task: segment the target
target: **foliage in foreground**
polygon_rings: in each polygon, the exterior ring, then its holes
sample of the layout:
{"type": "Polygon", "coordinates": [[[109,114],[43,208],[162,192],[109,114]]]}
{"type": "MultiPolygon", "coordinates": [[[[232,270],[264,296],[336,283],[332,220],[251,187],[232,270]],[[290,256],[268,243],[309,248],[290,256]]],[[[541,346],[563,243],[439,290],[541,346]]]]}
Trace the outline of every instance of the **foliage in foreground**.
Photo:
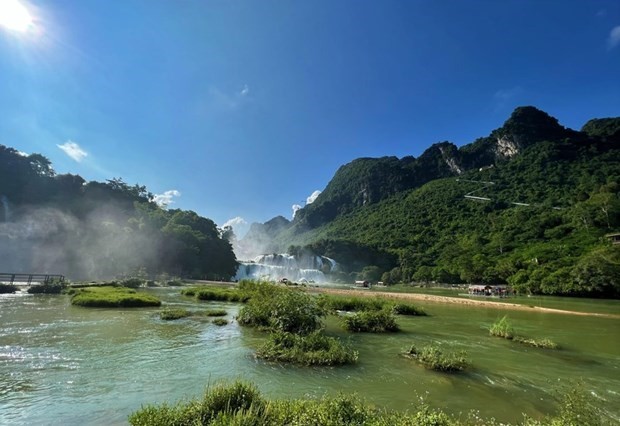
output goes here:
{"type": "Polygon", "coordinates": [[[549,349],[558,349],[559,345],[548,338],[538,339],[534,339],[516,335],[515,331],[508,318],[506,315],[493,324],[490,329],[490,335],[500,337],[522,344],[533,347],[549,349]]]}
{"type": "Polygon", "coordinates": [[[378,311],[365,311],[359,312],[349,315],[343,316],[343,326],[347,331],[356,332],[369,332],[373,333],[390,332],[394,332],[399,331],[399,327],[392,312],[387,310],[382,310],[378,311]]]}
{"type": "Polygon", "coordinates": [[[88,287],[77,289],[71,300],[72,305],[87,307],[139,307],[160,306],[161,302],[158,298],[144,293],[139,293],[135,290],[121,287],[100,286],[102,287],[88,287]]]}
{"type": "Polygon", "coordinates": [[[434,345],[425,346],[418,350],[413,344],[405,354],[405,356],[415,359],[428,369],[445,372],[455,372],[462,371],[469,367],[470,363],[466,357],[466,353],[463,351],[451,353],[445,353],[438,347],[434,345]]]}
{"type": "MultiPolygon", "coordinates": [[[[134,426],[203,425],[261,426],[300,425],[330,426],[349,425],[388,426],[448,426],[499,425],[494,419],[480,419],[474,420],[457,418],[423,404],[417,407],[412,412],[397,412],[374,408],[369,403],[354,395],[340,394],[334,397],[325,396],[319,399],[266,400],[253,385],[235,381],[232,385],[219,385],[207,390],[202,398],[176,404],[148,405],[129,415],[129,423],[134,426]]],[[[579,387],[570,389],[564,396],[560,404],[558,415],[540,420],[525,418],[524,424],[528,426],[600,426],[606,424],[602,417],[602,413],[592,404],[592,398],[579,387]]]]}
{"type": "Polygon", "coordinates": [[[299,364],[308,366],[319,365],[326,365],[330,366],[334,365],[351,364],[356,362],[358,358],[358,353],[351,348],[343,344],[336,338],[325,336],[321,332],[317,331],[305,336],[301,336],[296,334],[283,332],[275,332],[270,335],[269,339],[257,352],[258,357],[266,360],[299,364]]]}

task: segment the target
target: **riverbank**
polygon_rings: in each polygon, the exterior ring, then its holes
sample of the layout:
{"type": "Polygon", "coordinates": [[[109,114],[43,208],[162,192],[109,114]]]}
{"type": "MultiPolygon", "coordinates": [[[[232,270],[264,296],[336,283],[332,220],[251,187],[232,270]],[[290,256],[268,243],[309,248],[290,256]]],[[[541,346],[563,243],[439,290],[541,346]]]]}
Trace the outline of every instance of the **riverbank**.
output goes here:
{"type": "Polygon", "coordinates": [[[325,294],[344,295],[360,297],[381,297],[399,300],[413,300],[436,303],[466,305],[507,310],[516,310],[532,312],[538,312],[599,317],[620,319],[620,314],[601,313],[589,312],[582,312],[537,306],[523,305],[514,303],[472,299],[414,293],[400,293],[380,291],[357,290],[351,289],[338,289],[319,287],[313,287],[309,291],[325,294]]]}

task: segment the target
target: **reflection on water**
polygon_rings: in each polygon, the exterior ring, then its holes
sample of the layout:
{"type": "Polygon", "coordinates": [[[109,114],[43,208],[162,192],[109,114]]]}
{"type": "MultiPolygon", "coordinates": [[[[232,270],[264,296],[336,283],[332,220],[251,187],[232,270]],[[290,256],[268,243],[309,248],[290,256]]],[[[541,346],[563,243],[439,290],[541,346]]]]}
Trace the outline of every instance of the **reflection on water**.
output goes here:
{"type": "Polygon", "coordinates": [[[220,327],[211,324],[208,318],[194,318],[168,322],[159,320],[156,309],[120,310],[71,307],[67,296],[23,295],[0,297],[0,424],[126,424],[127,415],[144,404],[178,400],[200,395],[208,384],[224,379],[243,379],[255,382],[266,395],[273,397],[315,397],[340,391],[356,392],[374,404],[396,409],[412,409],[422,400],[456,414],[477,408],[481,415],[507,421],[521,421],[523,412],[538,417],[553,411],[557,389],[581,378],[588,390],[598,397],[617,420],[620,412],[620,341],[620,320],[615,319],[510,311],[509,315],[518,333],[534,338],[549,337],[564,348],[556,351],[531,348],[488,336],[488,328],[503,312],[491,309],[435,304],[424,305],[431,317],[399,318],[403,332],[388,335],[348,334],[341,330],[336,318],[327,319],[326,332],[349,341],[361,353],[358,365],[338,368],[306,368],[267,363],[254,359],[253,350],[264,338],[263,334],[251,329],[240,328],[234,320],[239,306],[225,303],[202,303],[178,295],[179,289],[152,289],[168,304],[191,309],[226,308],[230,324],[220,327]],[[467,351],[473,364],[472,370],[460,375],[447,375],[426,370],[399,354],[411,344],[424,345],[432,342],[454,349],[467,351]]]}

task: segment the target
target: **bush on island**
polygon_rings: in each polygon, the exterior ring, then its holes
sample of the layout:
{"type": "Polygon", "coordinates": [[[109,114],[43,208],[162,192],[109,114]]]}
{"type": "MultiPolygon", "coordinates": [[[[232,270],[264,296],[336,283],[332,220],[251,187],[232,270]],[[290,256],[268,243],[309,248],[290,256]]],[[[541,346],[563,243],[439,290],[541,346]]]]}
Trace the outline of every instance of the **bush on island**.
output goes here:
{"type": "Polygon", "coordinates": [[[18,287],[14,285],[6,284],[0,284],[0,294],[9,294],[14,293],[18,291],[18,287]]]}
{"type": "Polygon", "coordinates": [[[29,294],[59,294],[63,292],[67,287],[67,283],[63,281],[55,280],[40,285],[32,286],[27,290],[29,294]]]}
{"type": "Polygon", "coordinates": [[[175,320],[191,316],[191,312],[185,309],[179,308],[174,309],[168,308],[160,312],[160,319],[168,321],[175,320]]]}
{"type": "Polygon", "coordinates": [[[353,332],[369,332],[373,333],[390,332],[394,332],[399,331],[399,327],[391,310],[383,310],[379,311],[364,311],[344,316],[343,321],[344,328],[348,331],[353,332]]]}
{"type": "Polygon", "coordinates": [[[311,366],[325,365],[329,366],[355,363],[358,358],[358,353],[342,343],[336,338],[323,335],[319,330],[305,336],[279,331],[270,334],[269,340],[257,351],[257,357],[271,361],[285,362],[311,366]]]}
{"type": "Polygon", "coordinates": [[[434,345],[425,346],[418,350],[413,344],[405,354],[407,357],[415,359],[428,369],[445,372],[457,372],[466,369],[470,364],[466,357],[466,353],[462,351],[454,353],[445,353],[438,347],[434,345]]]}
{"type": "Polygon", "coordinates": [[[77,289],[71,300],[72,305],[87,307],[145,307],[160,306],[161,302],[158,298],[144,293],[139,293],[132,289],[121,287],[99,286],[101,287],[88,287],[77,289]]]}

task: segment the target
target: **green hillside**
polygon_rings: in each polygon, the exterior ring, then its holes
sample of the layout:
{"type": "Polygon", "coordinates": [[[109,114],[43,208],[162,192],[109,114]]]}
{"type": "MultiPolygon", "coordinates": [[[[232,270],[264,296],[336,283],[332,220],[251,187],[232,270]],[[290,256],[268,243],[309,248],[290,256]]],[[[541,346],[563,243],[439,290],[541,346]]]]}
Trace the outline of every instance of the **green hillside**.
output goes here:
{"type": "MultiPolygon", "coordinates": [[[[613,247],[605,235],[620,231],[620,119],[591,120],[581,132],[561,128],[556,120],[535,109],[518,109],[502,128],[470,145],[451,151],[454,164],[458,164],[461,174],[454,168],[449,178],[445,176],[450,167],[425,170],[428,183],[402,190],[402,185],[424,171],[406,172],[398,179],[397,165],[420,164],[420,160],[411,158],[399,160],[392,157],[357,160],[339,170],[324,192],[292,225],[274,238],[281,247],[299,245],[342,262],[353,271],[361,271],[376,276],[379,272],[384,282],[436,281],[447,283],[509,283],[520,290],[536,293],[620,297],[620,246],[613,247]],[[359,199],[359,182],[372,182],[370,194],[380,193],[364,202],[359,199]],[[514,151],[504,156],[497,148],[497,140],[513,141],[514,151]],[[344,256],[336,249],[348,246],[344,256]]],[[[439,152],[435,145],[429,152],[439,152]]]]}

